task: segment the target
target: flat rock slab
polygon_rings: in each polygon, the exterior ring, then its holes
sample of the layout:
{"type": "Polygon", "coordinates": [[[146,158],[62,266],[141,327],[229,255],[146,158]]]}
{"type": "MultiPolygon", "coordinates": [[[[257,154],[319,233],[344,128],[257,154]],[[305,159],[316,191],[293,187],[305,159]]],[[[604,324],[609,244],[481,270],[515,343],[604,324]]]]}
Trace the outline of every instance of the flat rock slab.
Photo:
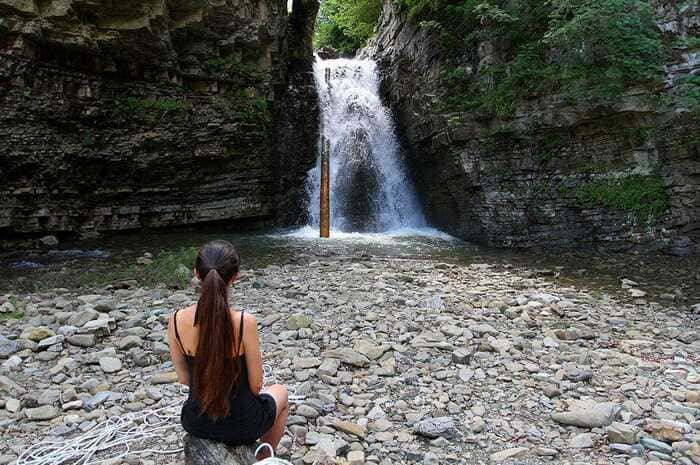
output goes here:
{"type": "Polygon", "coordinates": [[[185,465],[251,465],[255,463],[254,448],[251,446],[232,447],[216,442],[198,438],[190,435],[186,435],[184,441],[185,465]]]}
{"type": "Polygon", "coordinates": [[[577,401],[571,406],[571,410],[566,412],[559,412],[552,414],[552,419],[557,423],[585,428],[607,427],[617,418],[621,408],[618,404],[611,402],[596,402],[587,400],[585,401],[577,401]]]}

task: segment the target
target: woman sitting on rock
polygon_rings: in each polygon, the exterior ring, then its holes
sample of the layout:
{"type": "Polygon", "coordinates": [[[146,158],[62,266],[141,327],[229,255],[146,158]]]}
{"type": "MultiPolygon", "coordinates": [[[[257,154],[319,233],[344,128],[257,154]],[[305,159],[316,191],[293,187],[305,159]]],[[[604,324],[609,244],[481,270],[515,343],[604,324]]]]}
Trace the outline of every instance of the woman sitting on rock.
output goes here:
{"type": "Polygon", "coordinates": [[[180,382],[190,386],[189,396],[182,409],[181,419],[184,429],[193,436],[216,441],[235,446],[251,444],[258,439],[276,448],[283,434],[288,411],[288,393],[283,385],[272,385],[262,392],[263,372],[256,318],[251,314],[229,308],[228,291],[239,275],[239,255],[231,244],[225,241],[213,241],[200,248],[196,257],[195,272],[201,283],[201,293],[197,304],[175,312],[169,320],[168,335],[171,356],[180,382]]]}

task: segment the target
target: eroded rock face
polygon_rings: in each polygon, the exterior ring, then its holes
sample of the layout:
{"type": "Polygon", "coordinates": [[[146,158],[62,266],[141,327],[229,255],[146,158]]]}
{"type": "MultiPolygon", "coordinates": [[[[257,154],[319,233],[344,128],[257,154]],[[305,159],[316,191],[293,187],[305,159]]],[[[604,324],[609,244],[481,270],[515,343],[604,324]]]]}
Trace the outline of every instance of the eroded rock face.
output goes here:
{"type": "Polygon", "coordinates": [[[311,43],[317,0],[296,0],[293,13],[288,16],[286,0],[159,0],[116,2],[75,0],[33,1],[0,0],[0,173],[5,181],[0,189],[0,238],[26,237],[45,233],[82,233],[236,220],[257,224],[279,220],[278,197],[304,190],[294,170],[279,169],[291,158],[300,170],[315,160],[316,134],[294,140],[294,151],[279,151],[287,134],[315,131],[317,114],[311,67],[311,43]],[[280,111],[289,107],[304,107],[291,123],[280,119],[280,111]]]}
{"type": "MultiPolygon", "coordinates": [[[[631,90],[610,107],[567,103],[560,95],[543,95],[520,105],[511,120],[500,120],[471,112],[446,114],[439,109],[440,77],[443,66],[437,31],[413,25],[386,0],[375,40],[361,54],[377,60],[381,71],[383,93],[395,112],[407,148],[409,165],[431,223],[462,238],[492,245],[515,247],[591,245],[625,248],[637,243],[668,247],[669,252],[682,255],[695,252],[700,238],[700,149],[697,137],[700,126],[683,108],[665,109],[647,102],[648,90],[631,90]],[[660,176],[671,206],[660,218],[648,222],[627,211],[582,203],[578,195],[583,187],[599,180],[632,176],[660,176]]],[[[653,3],[659,29],[678,37],[698,36],[700,19],[697,5],[680,7],[661,0],[653,3]]],[[[681,76],[700,73],[700,56],[697,51],[677,48],[666,67],[668,92],[681,76]]],[[[474,50],[465,50],[476,74],[486,64],[498,59],[494,44],[483,42],[474,50]]]]}

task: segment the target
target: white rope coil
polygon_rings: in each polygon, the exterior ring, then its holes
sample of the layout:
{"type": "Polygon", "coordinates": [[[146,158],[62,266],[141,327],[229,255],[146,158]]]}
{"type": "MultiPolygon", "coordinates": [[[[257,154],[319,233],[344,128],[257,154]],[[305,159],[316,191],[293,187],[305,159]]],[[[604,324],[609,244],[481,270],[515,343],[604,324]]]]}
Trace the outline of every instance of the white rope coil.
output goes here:
{"type": "Polygon", "coordinates": [[[179,430],[179,407],[182,403],[180,401],[158,409],[111,417],[83,434],[69,440],[43,441],[28,448],[16,461],[16,465],[58,465],[68,463],[78,465],[96,465],[107,459],[117,459],[132,455],[138,455],[150,453],[159,454],[175,454],[181,452],[182,448],[170,450],[144,449],[133,448],[132,445],[152,439],[161,441],[167,430],[179,430]],[[104,457],[102,453],[109,453],[108,457],[104,457]]]}
{"type": "MultiPolygon", "coordinates": [[[[120,459],[128,455],[157,454],[176,454],[182,452],[183,448],[169,450],[139,449],[138,446],[149,440],[160,443],[168,431],[181,432],[180,419],[181,400],[164,407],[109,418],[86,432],[70,440],[43,441],[26,449],[16,461],[16,465],[59,465],[63,464],[82,465],[96,465],[107,459],[120,459]]],[[[273,368],[269,365],[263,365],[264,385],[274,384],[275,378],[273,368]]],[[[273,456],[258,463],[262,465],[289,465],[289,462],[274,457],[274,451],[273,456]]],[[[289,386],[289,403],[302,403],[306,396],[294,394],[296,388],[289,386]]],[[[292,445],[295,441],[295,437],[287,430],[292,438],[292,445]]]]}

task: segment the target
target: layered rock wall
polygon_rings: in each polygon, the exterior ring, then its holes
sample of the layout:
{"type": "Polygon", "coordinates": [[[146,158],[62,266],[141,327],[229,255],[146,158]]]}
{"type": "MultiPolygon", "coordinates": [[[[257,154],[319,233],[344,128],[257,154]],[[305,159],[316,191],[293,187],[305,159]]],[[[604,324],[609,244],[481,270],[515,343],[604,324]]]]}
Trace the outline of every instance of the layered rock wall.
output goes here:
{"type": "Polygon", "coordinates": [[[287,192],[304,188],[296,183],[297,172],[283,168],[289,165],[302,168],[314,162],[316,134],[297,140],[294,151],[279,150],[288,135],[315,131],[317,113],[311,66],[312,52],[310,42],[317,5],[316,1],[296,0],[290,16],[286,0],[162,0],[111,2],[99,0],[0,0],[0,177],[0,236],[4,241],[52,233],[91,234],[95,232],[215,222],[268,223],[278,221],[278,199],[287,192]],[[306,110],[292,122],[280,117],[282,109],[302,104],[306,110]]]}
{"type": "MultiPolygon", "coordinates": [[[[382,73],[383,93],[395,112],[407,150],[408,161],[430,219],[437,226],[466,239],[497,246],[517,247],[595,245],[617,248],[637,244],[664,245],[675,253],[691,253],[700,239],[700,123],[683,107],[664,108],[648,103],[648,89],[632,89],[611,106],[567,102],[561,95],[543,95],[519,105],[513,117],[507,120],[470,113],[447,113],[440,110],[441,74],[446,67],[440,51],[438,31],[412,23],[389,0],[385,1],[376,39],[361,53],[377,60],[382,73]],[[650,220],[628,211],[581,201],[581,191],[598,182],[615,178],[648,181],[661,178],[670,204],[661,217],[650,220]]],[[[655,4],[658,26],[667,33],[680,37],[697,37],[700,32],[700,8],[694,5],[678,6],[663,1],[655,4]]],[[[678,47],[666,67],[666,92],[671,92],[681,76],[700,73],[700,51],[678,47]]],[[[489,60],[489,47],[482,43],[476,50],[465,50],[465,59],[489,60]]]]}

